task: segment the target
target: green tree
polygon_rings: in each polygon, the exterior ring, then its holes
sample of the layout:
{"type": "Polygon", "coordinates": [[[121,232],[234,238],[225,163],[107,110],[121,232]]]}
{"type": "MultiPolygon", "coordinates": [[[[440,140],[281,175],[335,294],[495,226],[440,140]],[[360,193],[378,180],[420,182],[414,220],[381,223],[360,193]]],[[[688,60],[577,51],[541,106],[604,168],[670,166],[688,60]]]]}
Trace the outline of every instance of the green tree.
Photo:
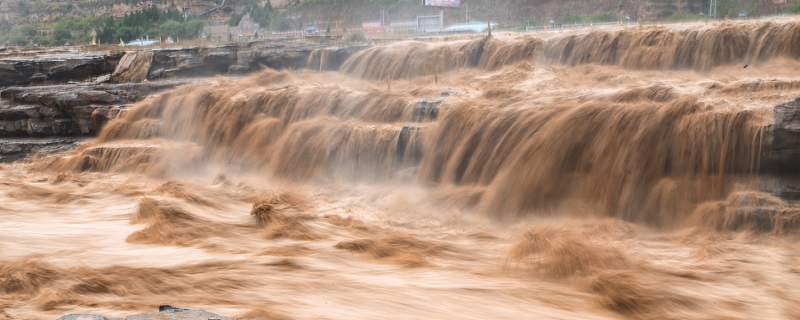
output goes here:
{"type": "Polygon", "coordinates": [[[108,17],[100,23],[98,30],[97,40],[104,43],[115,43],[119,39],[115,39],[115,34],[117,30],[118,26],[117,22],[111,17],[108,17]]]}
{"type": "Polygon", "coordinates": [[[162,21],[174,20],[175,21],[183,20],[183,14],[173,5],[168,9],[166,13],[166,17],[162,18],[162,21]]]}
{"type": "Polygon", "coordinates": [[[8,37],[8,42],[15,45],[22,46],[27,45],[28,43],[28,38],[23,35],[19,34],[10,34],[8,37]]]}
{"type": "MultiPolygon", "coordinates": [[[[147,35],[154,37],[161,35],[171,35],[182,38],[197,38],[208,20],[196,19],[185,20],[182,13],[174,5],[165,10],[161,10],[156,4],[162,5],[164,0],[152,0],[150,6],[138,11],[130,12],[120,19],[115,19],[109,16],[97,16],[89,14],[84,16],[70,17],[63,17],[53,24],[53,32],[48,36],[37,36],[36,26],[28,25],[14,27],[9,21],[0,20],[0,43],[7,42],[19,45],[25,45],[31,42],[41,45],[61,45],[67,42],[87,42],[91,40],[91,34],[93,30],[97,32],[97,40],[102,43],[117,43],[121,39],[128,41],[147,35]]],[[[33,0],[15,0],[16,9],[33,8],[35,4],[37,9],[69,11],[74,7],[70,4],[64,4],[55,1],[33,0]]],[[[137,0],[96,0],[98,5],[110,5],[123,2],[133,3],[137,0]]],[[[272,8],[268,5],[256,7],[263,12],[266,8],[272,8]]]]}
{"type": "Polygon", "coordinates": [[[54,29],[51,35],[52,37],[52,43],[59,45],[63,44],[70,41],[72,37],[72,35],[70,31],[62,26],[59,26],[54,29]]]}
{"type": "Polygon", "coordinates": [[[34,41],[37,44],[41,46],[47,46],[51,45],[51,41],[48,37],[42,36],[37,36],[34,41]]]}
{"type": "Polygon", "coordinates": [[[27,45],[37,34],[37,30],[35,26],[31,25],[20,25],[12,28],[6,37],[6,41],[12,44],[22,46],[27,45]]]}
{"type": "Polygon", "coordinates": [[[268,27],[271,21],[270,17],[272,9],[270,2],[268,2],[262,7],[257,3],[253,5],[248,9],[252,19],[258,23],[262,27],[268,27]]]}
{"type": "Polygon", "coordinates": [[[789,3],[787,8],[789,12],[797,14],[798,13],[800,13],[800,0],[795,0],[789,3]]]}
{"type": "Polygon", "coordinates": [[[190,20],[184,23],[183,32],[184,30],[183,38],[197,38],[197,37],[205,26],[207,21],[203,20],[196,19],[194,20],[190,20]]]}
{"type": "Polygon", "coordinates": [[[8,32],[12,29],[12,25],[9,21],[5,20],[0,20],[0,34],[8,34],[8,32]]]}
{"type": "Polygon", "coordinates": [[[37,33],[37,28],[33,25],[27,24],[29,25],[23,25],[15,27],[12,29],[12,33],[18,33],[24,36],[28,37],[32,37],[36,35],[37,33]]]}
{"type": "Polygon", "coordinates": [[[237,26],[245,15],[245,13],[240,13],[242,14],[236,14],[232,15],[228,22],[227,22],[229,26],[237,26]]]}
{"type": "Polygon", "coordinates": [[[182,33],[182,28],[181,23],[178,22],[173,20],[172,20],[166,22],[160,26],[160,34],[165,37],[168,36],[177,36],[182,33]]]}
{"type": "Polygon", "coordinates": [[[119,41],[119,39],[121,39],[125,41],[130,41],[131,39],[135,39],[138,35],[136,30],[132,28],[128,27],[121,27],[116,30],[115,31],[114,36],[114,40],[113,42],[119,41]]]}

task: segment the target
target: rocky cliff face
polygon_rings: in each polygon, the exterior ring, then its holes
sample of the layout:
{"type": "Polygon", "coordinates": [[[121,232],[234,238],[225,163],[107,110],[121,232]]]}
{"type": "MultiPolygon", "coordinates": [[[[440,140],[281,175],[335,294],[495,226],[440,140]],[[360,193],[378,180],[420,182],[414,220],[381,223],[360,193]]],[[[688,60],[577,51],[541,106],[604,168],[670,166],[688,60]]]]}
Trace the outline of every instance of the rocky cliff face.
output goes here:
{"type": "Polygon", "coordinates": [[[9,86],[62,84],[71,81],[93,81],[116,72],[123,78],[134,76],[130,79],[121,79],[114,82],[131,82],[134,77],[137,81],[181,77],[210,76],[229,73],[246,73],[264,67],[276,69],[298,69],[305,68],[312,54],[324,48],[329,52],[325,65],[328,70],[337,69],[348,56],[362,49],[365,45],[338,45],[326,40],[310,41],[302,40],[258,41],[236,45],[227,45],[212,47],[199,47],[156,49],[135,49],[129,52],[143,52],[138,59],[133,55],[129,55],[125,63],[120,63],[127,54],[121,51],[83,52],[75,50],[65,52],[37,51],[6,52],[3,57],[0,53],[0,88],[9,86]],[[118,64],[125,68],[118,69],[118,64]],[[143,72],[144,76],[136,72],[143,72]]]}
{"type": "Polygon", "coordinates": [[[0,53],[0,162],[16,161],[35,153],[63,151],[74,147],[81,136],[95,135],[109,121],[125,110],[129,105],[142,100],[146,97],[193,81],[190,77],[248,73],[264,67],[279,69],[300,69],[308,67],[327,70],[337,69],[352,54],[362,49],[363,45],[336,46],[330,42],[286,41],[255,42],[238,45],[165,49],[84,53],[76,51],[28,51],[0,53]]]}
{"type": "Polygon", "coordinates": [[[42,83],[54,83],[85,80],[105,74],[113,72],[123,53],[119,52],[81,53],[76,50],[71,52],[59,52],[55,53],[45,52],[32,52],[33,56],[17,55],[0,58],[0,87],[14,85],[24,85],[42,83]]]}
{"type": "Polygon", "coordinates": [[[188,81],[166,81],[135,84],[101,84],[87,83],[43,86],[13,87],[4,89],[0,94],[0,136],[63,136],[92,135],[97,133],[103,124],[114,117],[129,104],[140,101],[147,96],[189,82],[188,81]]]}
{"type": "Polygon", "coordinates": [[[238,45],[168,49],[143,49],[139,51],[87,53],[71,52],[26,52],[8,53],[0,60],[0,137],[35,137],[95,135],[103,125],[131,104],[142,100],[148,96],[191,81],[190,77],[248,73],[264,67],[276,69],[303,69],[311,62],[313,69],[336,70],[346,58],[365,47],[361,45],[333,46],[329,42],[291,41],[264,41],[238,45]]]}

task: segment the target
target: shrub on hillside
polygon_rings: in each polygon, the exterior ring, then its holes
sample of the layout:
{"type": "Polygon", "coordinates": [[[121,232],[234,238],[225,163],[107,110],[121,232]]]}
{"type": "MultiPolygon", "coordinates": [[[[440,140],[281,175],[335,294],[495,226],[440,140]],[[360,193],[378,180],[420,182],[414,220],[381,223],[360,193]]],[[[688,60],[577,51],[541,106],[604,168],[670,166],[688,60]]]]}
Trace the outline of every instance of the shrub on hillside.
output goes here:
{"type": "Polygon", "coordinates": [[[363,42],[367,40],[366,35],[363,31],[348,31],[350,32],[346,32],[343,36],[343,40],[349,42],[363,42]]]}

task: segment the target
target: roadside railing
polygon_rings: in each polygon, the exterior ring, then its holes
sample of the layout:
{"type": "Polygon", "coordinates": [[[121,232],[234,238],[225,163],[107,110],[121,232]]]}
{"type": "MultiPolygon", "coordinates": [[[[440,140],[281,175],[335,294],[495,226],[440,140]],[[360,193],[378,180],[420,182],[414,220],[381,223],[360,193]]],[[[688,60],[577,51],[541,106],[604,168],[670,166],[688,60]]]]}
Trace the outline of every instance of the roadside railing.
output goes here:
{"type": "Polygon", "coordinates": [[[525,30],[528,32],[535,32],[565,30],[587,28],[616,25],[625,25],[634,26],[639,25],[639,21],[618,21],[614,22],[587,22],[581,23],[559,24],[537,25],[527,25],[525,30]]]}

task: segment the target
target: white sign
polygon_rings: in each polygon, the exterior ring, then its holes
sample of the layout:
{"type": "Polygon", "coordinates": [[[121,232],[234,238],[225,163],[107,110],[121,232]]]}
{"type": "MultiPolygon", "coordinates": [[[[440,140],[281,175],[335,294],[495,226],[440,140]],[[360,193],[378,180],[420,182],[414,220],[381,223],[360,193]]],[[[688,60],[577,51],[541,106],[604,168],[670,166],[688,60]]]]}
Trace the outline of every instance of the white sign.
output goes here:
{"type": "Polygon", "coordinates": [[[380,29],[381,27],[381,22],[379,21],[369,21],[365,22],[362,22],[362,28],[365,29],[380,29]]]}
{"type": "Polygon", "coordinates": [[[456,8],[460,7],[460,4],[461,0],[423,0],[423,5],[426,6],[441,7],[456,8]]]}

